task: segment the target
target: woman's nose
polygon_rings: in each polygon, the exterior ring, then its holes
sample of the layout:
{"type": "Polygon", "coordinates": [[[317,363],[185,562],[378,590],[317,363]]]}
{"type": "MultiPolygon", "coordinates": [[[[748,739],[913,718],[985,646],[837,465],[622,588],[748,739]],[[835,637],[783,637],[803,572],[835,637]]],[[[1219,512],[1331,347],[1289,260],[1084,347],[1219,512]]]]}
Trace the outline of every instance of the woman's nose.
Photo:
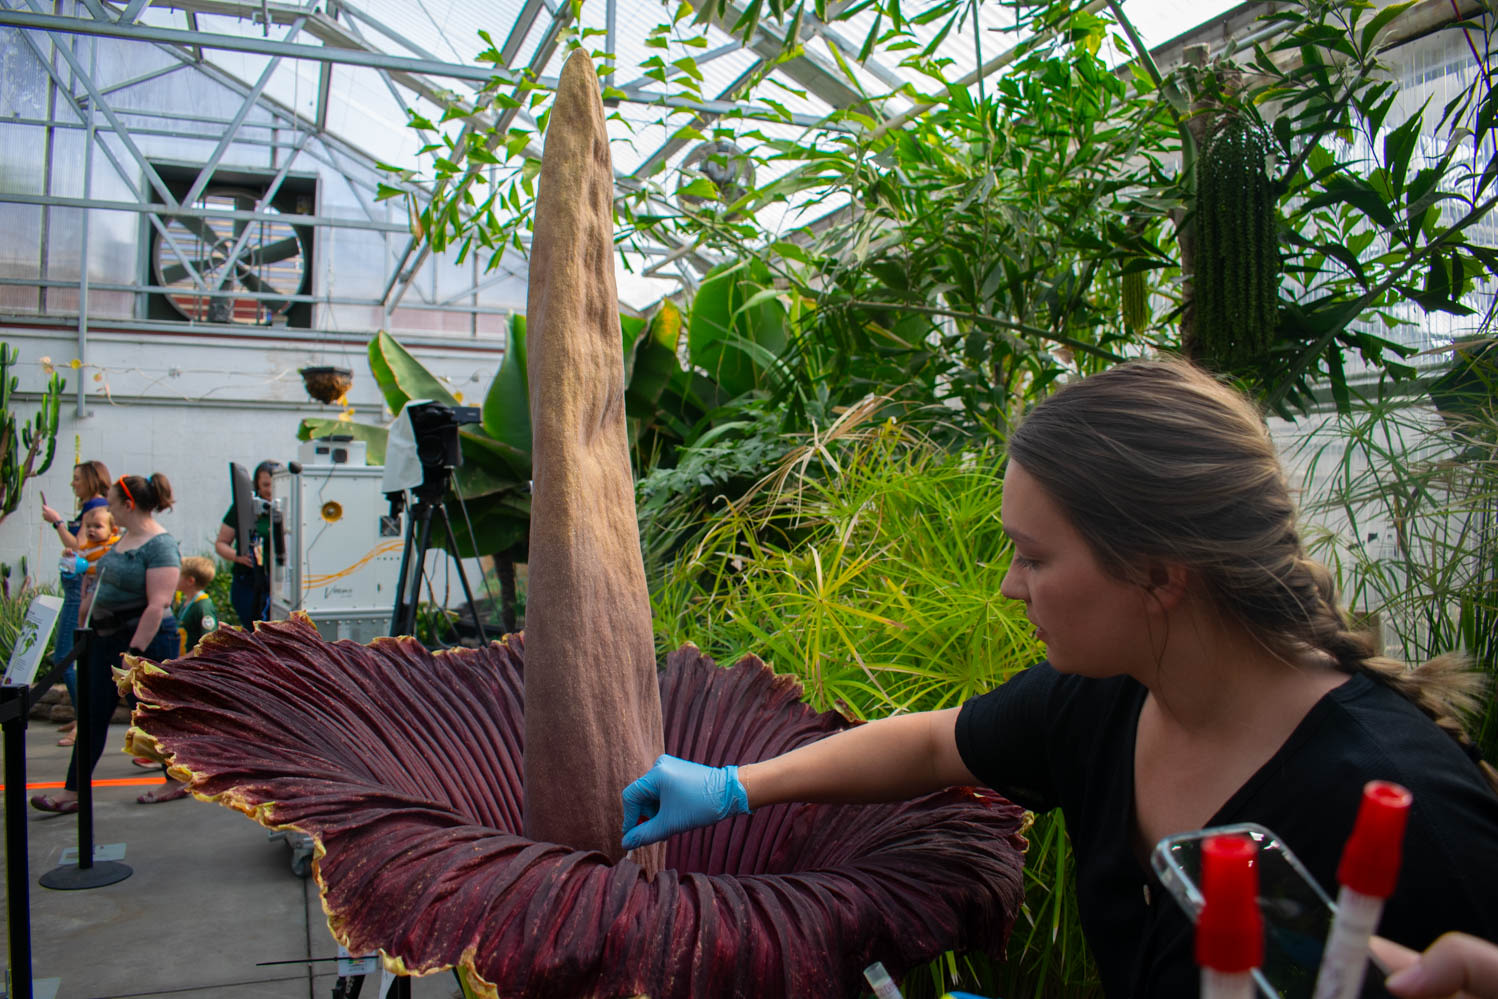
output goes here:
{"type": "Polygon", "coordinates": [[[1008,599],[1023,601],[1025,591],[1018,578],[1018,573],[1011,562],[1001,582],[1000,591],[1002,596],[1008,599]]]}

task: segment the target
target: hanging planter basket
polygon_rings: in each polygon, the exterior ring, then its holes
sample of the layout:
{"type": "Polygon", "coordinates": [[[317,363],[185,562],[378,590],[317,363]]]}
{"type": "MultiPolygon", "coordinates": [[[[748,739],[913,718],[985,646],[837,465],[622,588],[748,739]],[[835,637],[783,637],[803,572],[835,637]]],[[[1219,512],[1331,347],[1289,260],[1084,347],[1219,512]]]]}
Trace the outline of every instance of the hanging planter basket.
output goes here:
{"type": "Polygon", "coordinates": [[[331,366],[303,367],[299,372],[310,397],[325,404],[331,404],[340,400],[352,385],[353,373],[351,369],[331,366]]]}

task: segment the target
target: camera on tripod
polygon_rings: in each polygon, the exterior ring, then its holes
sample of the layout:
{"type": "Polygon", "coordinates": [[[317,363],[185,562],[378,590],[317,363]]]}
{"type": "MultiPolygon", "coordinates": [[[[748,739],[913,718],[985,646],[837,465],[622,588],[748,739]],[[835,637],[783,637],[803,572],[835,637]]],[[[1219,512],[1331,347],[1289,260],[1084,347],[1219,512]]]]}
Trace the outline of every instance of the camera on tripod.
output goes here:
{"type": "MultiPolygon", "coordinates": [[[[457,551],[456,538],[443,502],[453,471],[462,464],[459,427],[480,422],[480,410],[476,407],[451,406],[427,400],[409,400],[390,427],[387,441],[382,489],[390,503],[390,519],[397,517],[406,503],[406,490],[412,493],[412,505],[406,524],[400,571],[389,633],[396,636],[413,633],[421,579],[435,515],[439,522],[470,608],[474,607],[472,594],[457,551]]],[[[476,630],[483,641],[483,626],[474,610],[476,630]]]]}
{"type": "Polygon", "coordinates": [[[450,472],[462,463],[458,432],[459,427],[480,422],[481,416],[479,407],[453,406],[428,401],[409,404],[405,409],[414,437],[417,457],[426,473],[425,480],[430,483],[434,472],[450,472]]]}

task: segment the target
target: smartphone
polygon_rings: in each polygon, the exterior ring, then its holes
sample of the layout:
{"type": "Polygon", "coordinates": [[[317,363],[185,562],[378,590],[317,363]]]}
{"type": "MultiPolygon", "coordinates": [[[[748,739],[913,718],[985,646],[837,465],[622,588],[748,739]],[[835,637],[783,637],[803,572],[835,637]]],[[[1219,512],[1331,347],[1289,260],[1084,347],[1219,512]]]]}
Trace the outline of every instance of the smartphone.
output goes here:
{"type": "MultiPolygon", "coordinates": [[[[1262,967],[1253,972],[1259,995],[1268,999],[1312,999],[1321,958],[1336,906],[1289,848],[1269,830],[1257,824],[1245,823],[1165,837],[1152,850],[1151,866],[1163,885],[1195,922],[1204,902],[1199,888],[1202,841],[1216,835],[1246,835],[1258,845],[1259,903],[1265,926],[1265,954],[1262,967]]],[[[1390,997],[1382,982],[1389,972],[1370,956],[1361,996],[1376,999],[1390,997]]]]}

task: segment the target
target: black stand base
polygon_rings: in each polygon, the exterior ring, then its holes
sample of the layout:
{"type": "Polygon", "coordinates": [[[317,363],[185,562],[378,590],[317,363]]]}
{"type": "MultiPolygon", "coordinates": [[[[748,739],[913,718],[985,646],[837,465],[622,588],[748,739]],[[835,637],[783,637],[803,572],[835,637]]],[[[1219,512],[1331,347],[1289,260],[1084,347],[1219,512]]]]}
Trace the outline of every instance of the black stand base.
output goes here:
{"type": "Polygon", "coordinates": [[[123,881],[133,874],[133,869],[123,863],[115,861],[95,861],[92,865],[85,867],[74,865],[59,866],[41,876],[38,882],[44,887],[56,890],[76,890],[96,888],[123,881]]]}

